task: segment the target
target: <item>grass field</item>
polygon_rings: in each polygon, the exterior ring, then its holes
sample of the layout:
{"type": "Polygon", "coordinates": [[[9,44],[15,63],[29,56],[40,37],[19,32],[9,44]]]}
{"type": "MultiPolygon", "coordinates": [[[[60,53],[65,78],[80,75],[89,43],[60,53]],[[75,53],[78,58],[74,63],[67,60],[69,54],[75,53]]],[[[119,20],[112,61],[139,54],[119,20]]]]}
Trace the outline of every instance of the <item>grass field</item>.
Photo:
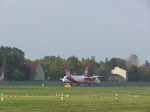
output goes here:
{"type": "Polygon", "coordinates": [[[112,88],[90,87],[74,87],[70,88],[58,87],[17,87],[11,86],[13,87],[2,86],[4,87],[0,87],[0,92],[4,94],[3,99],[4,97],[4,101],[0,101],[0,112],[150,112],[149,103],[150,105],[150,88],[148,87],[126,87],[112,88]],[[64,101],[63,99],[62,101],[60,96],[63,92],[64,95],[69,95],[69,97],[64,97],[64,101]],[[117,102],[116,99],[116,93],[117,95],[117,102]],[[55,95],[57,94],[58,96],[55,95]]]}

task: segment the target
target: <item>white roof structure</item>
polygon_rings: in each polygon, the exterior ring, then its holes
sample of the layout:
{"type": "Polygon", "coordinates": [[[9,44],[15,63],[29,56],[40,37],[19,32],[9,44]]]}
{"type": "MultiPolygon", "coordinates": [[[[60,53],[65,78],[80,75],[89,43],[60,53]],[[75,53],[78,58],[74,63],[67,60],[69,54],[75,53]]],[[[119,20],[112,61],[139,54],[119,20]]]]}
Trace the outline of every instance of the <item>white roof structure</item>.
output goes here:
{"type": "Polygon", "coordinates": [[[111,74],[116,74],[122,77],[122,80],[125,81],[127,80],[127,74],[126,70],[122,69],[118,67],[115,67],[112,71],[111,69],[111,74]]]}

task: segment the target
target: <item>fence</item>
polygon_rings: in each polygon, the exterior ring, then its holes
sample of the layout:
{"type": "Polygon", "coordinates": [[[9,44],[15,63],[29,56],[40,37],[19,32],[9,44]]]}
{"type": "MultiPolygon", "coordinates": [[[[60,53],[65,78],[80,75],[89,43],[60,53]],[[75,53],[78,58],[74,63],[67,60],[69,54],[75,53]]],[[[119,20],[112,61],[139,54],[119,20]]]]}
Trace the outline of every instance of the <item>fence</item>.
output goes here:
{"type": "Polygon", "coordinates": [[[0,82],[0,86],[63,86],[63,83],[60,81],[2,81],[4,82],[0,82]]]}
{"type": "MultiPolygon", "coordinates": [[[[0,82],[0,86],[63,86],[63,83],[60,81],[2,81],[4,82],[0,82]]],[[[99,84],[99,87],[146,87],[150,86],[150,82],[101,82],[101,84],[99,84]]],[[[81,84],[81,86],[88,86],[88,84],[81,84]]],[[[76,86],[76,84],[73,84],[73,86],[76,86]]],[[[90,85],[93,86],[95,85],[90,85]]]]}

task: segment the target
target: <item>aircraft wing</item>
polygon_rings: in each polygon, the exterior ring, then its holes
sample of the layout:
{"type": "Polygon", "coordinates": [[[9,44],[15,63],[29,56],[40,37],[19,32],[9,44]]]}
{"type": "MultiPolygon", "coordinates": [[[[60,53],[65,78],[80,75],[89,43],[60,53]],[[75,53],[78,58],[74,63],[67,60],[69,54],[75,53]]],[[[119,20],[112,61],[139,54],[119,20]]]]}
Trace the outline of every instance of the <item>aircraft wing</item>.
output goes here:
{"type": "Polygon", "coordinates": [[[105,76],[94,75],[92,76],[90,77],[92,78],[96,78],[103,77],[105,76]]]}
{"type": "Polygon", "coordinates": [[[92,79],[97,78],[100,76],[85,76],[84,79],[90,79],[88,78],[92,79]]]}
{"type": "Polygon", "coordinates": [[[89,77],[92,78],[98,78],[100,76],[91,76],[93,77],[89,77]]]}

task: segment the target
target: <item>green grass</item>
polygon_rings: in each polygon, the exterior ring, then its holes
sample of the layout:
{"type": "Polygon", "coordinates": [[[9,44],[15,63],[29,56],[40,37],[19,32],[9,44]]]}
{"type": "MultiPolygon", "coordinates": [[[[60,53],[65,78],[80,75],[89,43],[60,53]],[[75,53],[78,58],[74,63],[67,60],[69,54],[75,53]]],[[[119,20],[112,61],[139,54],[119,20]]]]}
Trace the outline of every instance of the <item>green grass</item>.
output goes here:
{"type": "Polygon", "coordinates": [[[17,87],[11,86],[13,87],[2,86],[4,87],[0,87],[0,92],[4,94],[4,101],[0,103],[0,112],[150,112],[149,104],[150,100],[150,88],[148,87],[134,87],[112,88],[90,87],[74,87],[70,88],[58,87],[17,87]],[[70,97],[64,97],[64,99],[62,102],[60,97],[56,97],[56,93],[59,94],[63,93],[68,95],[69,93],[70,97]],[[118,95],[118,99],[116,102],[115,97],[116,93],[118,95]],[[134,97],[134,95],[138,95],[138,97],[134,97]]]}

